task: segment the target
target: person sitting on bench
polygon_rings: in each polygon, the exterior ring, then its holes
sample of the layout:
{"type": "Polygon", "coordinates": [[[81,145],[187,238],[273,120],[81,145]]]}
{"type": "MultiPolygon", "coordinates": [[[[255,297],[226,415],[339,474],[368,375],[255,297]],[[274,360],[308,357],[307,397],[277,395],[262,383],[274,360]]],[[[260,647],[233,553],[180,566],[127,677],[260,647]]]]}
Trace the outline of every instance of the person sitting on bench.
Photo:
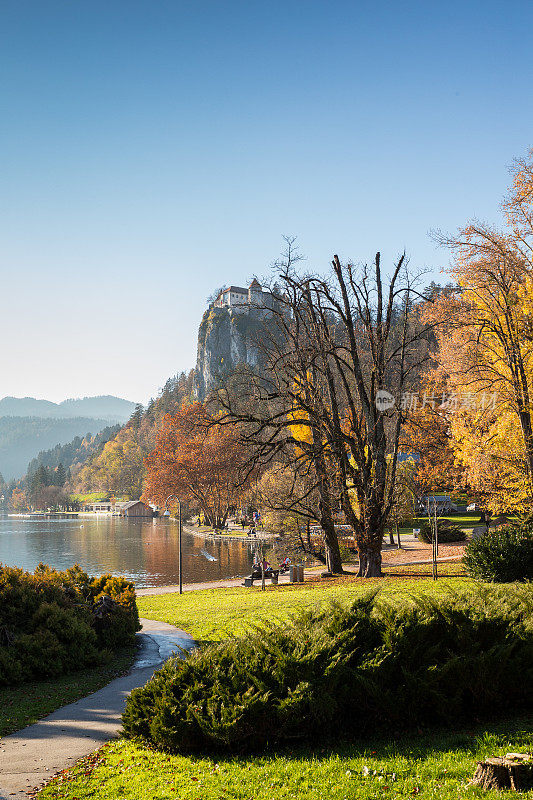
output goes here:
{"type": "MultiPolygon", "coordinates": [[[[252,582],[256,580],[262,579],[262,572],[261,563],[255,562],[252,567],[251,575],[247,578],[252,582]]],[[[279,575],[279,570],[274,570],[268,561],[264,558],[263,565],[265,578],[272,578],[275,574],[275,576],[279,575]]]]}

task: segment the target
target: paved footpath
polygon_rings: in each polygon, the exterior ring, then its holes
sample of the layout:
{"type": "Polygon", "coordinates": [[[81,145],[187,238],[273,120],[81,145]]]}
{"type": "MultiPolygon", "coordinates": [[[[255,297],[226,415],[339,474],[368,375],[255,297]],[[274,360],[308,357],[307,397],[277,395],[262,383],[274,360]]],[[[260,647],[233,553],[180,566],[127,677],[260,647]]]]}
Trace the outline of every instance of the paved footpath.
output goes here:
{"type": "Polygon", "coordinates": [[[80,758],[89,754],[117,735],[121,727],[121,717],[127,696],[133,688],[144,685],[158,667],[174,652],[179,648],[190,650],[195,645],[192,637],[184,631],[164,623],[141,619],[142,631],[138,636],[141,641],[141,647],[133,667],[127,675],[117,678],[100,690],[74,703],[64,706],[38,722],[0,740],[0,800],[17,800],[28,797],[28,791],[48,780],[56,773],[71,766],[80,758]]]}
{"type": "MultiPolygon", "coordinates": [[[[100,690],[74,703],[64,706],[38,722],[0,740],[0,800],[21,800],[28,797],[28,792],[48,780],[56,773],[71,766],[80,758],[89,754],[117,735],[121,728],[121,717],[127,696],[133,688],[144,685],[158,667],[178,648],[189,650],[194,647],[194,639],[184,631],[164,623],[142,619],[141,647],[133,667],[127,675],[116,679],[100,690]]],[[[243,578],[183,585],[183,591],[241,586],[243,578]]],[[[154,595],[177,592],[179,587],[174,585],[136,590],[137,595],[154,595]]],[[[308,575],[320,573],[325,567],[305,571],[308,575]]],[[[425,560],[403,562],[404,565],[432,562],[425,560]]],[[[289,574],[280,578],[280,582],[289,582],[289,574]]],[[[438,561],[455,560],[455,557],[444,557],[438,561]]]]}
{"type": "MultiPolygon", "coordinates": [[[[203,590],[227,588],[242,587],[244,577],[226,579],[215,581],[208,581],[199,583],[183,584],[182,588],[184,592],[203,590]]],[[[136,596],[152,596],[179,592],[179,585],[169,585],[136,589],[136,596]]],[[[410,566],[433,563],[430,558],[423,558],[423,559],[403,561],[399,562],[383,562],[383,567],[393,568],[399,566],[410,566]]],[[[317,568],[306,568],[305,573],[306,577],[316,577],[326,569],[322,566],[317,568]]],[[[436,562],[440,563],[451,561],[457,561],[458,557],[454,555],[450,556],[439,557],[436,562]]],[[[290,584],[290,577],[288,572],[284,575],[279,577],[279,584],[290,584]]],[[[357,564],[349,566],[354,574],[357,568],[357,564]]],[[[254,583],[256,589],[261,583],[260,579],[256,579],[254,583]]],[[[267,577],[267,585],[270,585],[270,579],[267,577]]]]}

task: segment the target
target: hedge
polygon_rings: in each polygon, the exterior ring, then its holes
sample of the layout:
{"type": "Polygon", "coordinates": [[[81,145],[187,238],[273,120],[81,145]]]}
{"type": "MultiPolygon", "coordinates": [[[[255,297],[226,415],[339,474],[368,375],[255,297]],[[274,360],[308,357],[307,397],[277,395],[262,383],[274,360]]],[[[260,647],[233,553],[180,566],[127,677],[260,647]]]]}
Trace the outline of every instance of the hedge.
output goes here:
{"type": "Polygon", "coordinates": [[[0,685],[13,685],[21,682],[53,677],[102,662],[109,656],[109,651],[132,643],[135,632],[140,628],[133,584],[125,579],[108,575],[92,579],[77,566],[61,573],[41,563],[33,574],[19,568],[0,565],[0,685]]]}
{"type": "Polygon", "coordinates": [[[533,588],[516,586],[511,592],[481,589],[399,605],[377,600],[375,593],[356,601],[350,609],[333,606],[324,611],[308,611],[286,624],[262,624],[245,636],[208,646],[184,659],[170,659],[144,687],[136,689],[130,695],[123,718],[124,731],[127,737],[138,737],[161,749],[184,753],[219,750],[239,753],[271,745],[320,740],[327,736],[353,738],[381,731],[389,734],[426,725],[449,724],[533,705],[533,588]]]}
{"type": "MultiPolygon", "coordinates": [[[[447,520],[437,520],[438,532],[438,540],[440,544],[463,541],[466,539],[465,533],[461,527],[452,523],[447,520]]],[[[424,521],[420,526],[420,531],[418,535],[419,540],[426,543],[431,543],[432,539],[432,532],[431,527],[428,521],[424,521]]]]}

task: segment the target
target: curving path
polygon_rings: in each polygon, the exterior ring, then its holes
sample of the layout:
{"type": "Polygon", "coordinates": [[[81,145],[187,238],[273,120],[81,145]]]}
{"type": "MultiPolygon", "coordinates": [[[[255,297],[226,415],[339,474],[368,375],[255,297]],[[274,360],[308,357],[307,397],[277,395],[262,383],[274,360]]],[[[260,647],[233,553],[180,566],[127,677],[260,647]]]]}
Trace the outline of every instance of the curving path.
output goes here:
{"type": "Polygon", "coordinates": [[[190,651],[195,645],[194,640],[186,632],[165,623],[141,619],[142,631],[138,634],[141,644],[135,663],[128,674],[115,680],[97,692],[59,709],[43,719],[15,733],[0,739],[0,800],[15,800],[28,797],[28,792],[48,780],[56,773],[71,766],[80,758],[89,754],[117,735],[121,727],[121,717],[125,704],[126,698],[133,688],[144,685],[158,667],[173,653],[180,648],[190,651]]]}

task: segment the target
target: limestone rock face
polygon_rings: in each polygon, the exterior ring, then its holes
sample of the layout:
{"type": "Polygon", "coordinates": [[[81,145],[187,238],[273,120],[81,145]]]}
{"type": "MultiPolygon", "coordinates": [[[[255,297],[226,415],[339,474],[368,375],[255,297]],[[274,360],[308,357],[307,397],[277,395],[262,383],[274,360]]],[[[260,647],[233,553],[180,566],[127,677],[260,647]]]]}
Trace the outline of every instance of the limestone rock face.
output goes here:
{"type": "Polygon", "coordinates": [[[199,328],[195,385],[195,393],[198,399],[203,401],[212,389],[233,372],[238,365],[245,364],[253,368],[261,368],[261,353],[257,346],[264,322],[263,315],[252,308],[245,312],[241,310],[237,314],[230,308],[212,307],[205,312],[199,328]]]}

